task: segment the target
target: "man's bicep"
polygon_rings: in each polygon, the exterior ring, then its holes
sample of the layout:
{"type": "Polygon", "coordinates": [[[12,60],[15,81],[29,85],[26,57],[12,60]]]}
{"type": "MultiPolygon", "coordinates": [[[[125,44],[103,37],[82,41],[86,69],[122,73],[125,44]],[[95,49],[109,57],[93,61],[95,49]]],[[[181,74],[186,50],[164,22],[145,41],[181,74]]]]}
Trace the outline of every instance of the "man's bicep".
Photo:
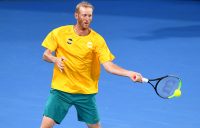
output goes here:
{"type": "Polygon", "coordinates": [[[54,54],[53,51],[52,51],[49,49],[45,49],[44,53],[43,54],[43,60],[48,61],[48,62],[53,61],[49,59],[52,58],[53,54],[54,54]]]}
{"type": "Polygon", "coordinates": [[[52,54],[52,51],[51,50],[47,48],[48,49],[45,49],[44,53],[48,54],[52,54]]]}

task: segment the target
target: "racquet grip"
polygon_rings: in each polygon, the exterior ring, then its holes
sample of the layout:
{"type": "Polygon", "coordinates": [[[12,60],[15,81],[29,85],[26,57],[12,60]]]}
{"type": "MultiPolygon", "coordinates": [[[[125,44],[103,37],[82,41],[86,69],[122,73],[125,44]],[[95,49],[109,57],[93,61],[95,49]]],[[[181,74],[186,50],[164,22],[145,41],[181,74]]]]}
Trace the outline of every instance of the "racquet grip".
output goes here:
{"type": "Polygon", "coordinates": [[[142,82],[147,83],[148,83],[149,80],[146,78],[142,78],[142,82]]]}

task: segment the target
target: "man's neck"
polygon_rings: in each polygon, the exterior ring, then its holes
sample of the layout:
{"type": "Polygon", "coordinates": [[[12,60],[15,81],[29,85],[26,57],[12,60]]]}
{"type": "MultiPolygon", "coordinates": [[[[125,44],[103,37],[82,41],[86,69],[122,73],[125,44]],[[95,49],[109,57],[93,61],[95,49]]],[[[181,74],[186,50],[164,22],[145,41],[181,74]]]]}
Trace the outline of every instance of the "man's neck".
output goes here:
{"type": "Polygon", "coordinates": [[[82,36],[87,36],[90,32],[91,31],[88,27],[87,29],[83,28],[76,24],[75,26],[74,24],[74,30],[77,35],[82,36]]]}

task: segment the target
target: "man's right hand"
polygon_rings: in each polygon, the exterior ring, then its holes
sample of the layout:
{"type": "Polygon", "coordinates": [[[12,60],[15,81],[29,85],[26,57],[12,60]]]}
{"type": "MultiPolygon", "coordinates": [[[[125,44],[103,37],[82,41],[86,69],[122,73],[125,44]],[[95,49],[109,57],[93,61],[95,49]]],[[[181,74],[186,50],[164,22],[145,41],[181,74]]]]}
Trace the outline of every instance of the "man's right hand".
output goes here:
{"type": "Polygon", "coordinates": [[[63,71],[65,66],[63,61],[67,60],[66,59],[65,57],[59,57],[61,58],[55,57],[54,64],[56,64],[56,65],[62,73],[62,71],[63,71]]]}
{"type": "Polygon", "coordinates": [[[48,62],[56,64],[56,65],[59,69],[61,72],[62,72],[64,68],[64,64],[63,61],[66,61],[66,58],[62,56],[63,57],[54,57],[56,56],[52,55],[52,51],[50,49],[46,49],[44,52],[43,57],[44,60],[48,62]]]}

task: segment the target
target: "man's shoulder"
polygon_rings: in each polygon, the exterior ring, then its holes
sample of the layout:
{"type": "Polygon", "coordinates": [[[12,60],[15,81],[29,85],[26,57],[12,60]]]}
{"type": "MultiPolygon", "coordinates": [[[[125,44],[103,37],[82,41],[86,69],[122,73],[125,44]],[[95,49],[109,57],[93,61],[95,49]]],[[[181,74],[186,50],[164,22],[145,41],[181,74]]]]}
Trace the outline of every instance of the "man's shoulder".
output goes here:
{"type": "Polygon", "coordinates": [[[71,33],[72,29],[73,29],[73,25],[64,25],[66,26],[61,26],[56,28],[51,31],[54,33],[71,33]]]}
{"type": "Polygon", "coordinates": [[[104,39],[102,35],[92,29],[91,28],[92,32],[92,36],[99,39],[104,39]]]}

